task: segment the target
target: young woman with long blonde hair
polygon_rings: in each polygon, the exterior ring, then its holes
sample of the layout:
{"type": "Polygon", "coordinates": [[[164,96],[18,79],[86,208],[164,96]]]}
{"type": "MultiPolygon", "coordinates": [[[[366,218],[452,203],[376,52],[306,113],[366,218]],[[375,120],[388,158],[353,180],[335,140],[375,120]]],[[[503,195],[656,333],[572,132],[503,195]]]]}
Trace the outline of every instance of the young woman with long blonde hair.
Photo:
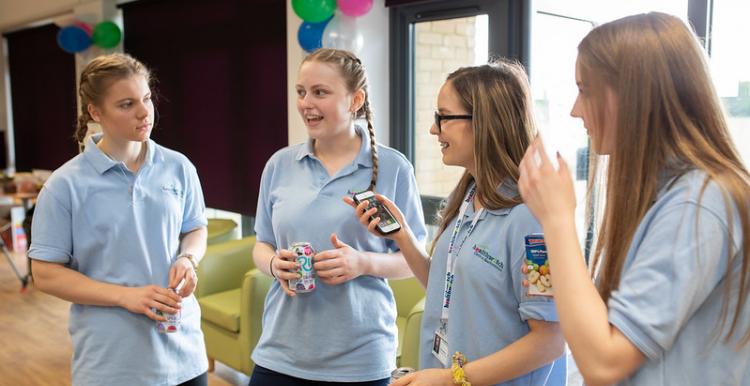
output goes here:
{"type": "Polygon", "coordinates": [[[571,115],[582,118],[596,153],[608,156],[604,210],[591,267],[587,270],[578,242],[574,222],[575,200],[570,173],[562,158],[558,171],[552,167],[539,140],[530,146],[521,165],[520,191],[527,205],[543,226],[551,267],[555,298],[563,332],[587,385],[620,384],[657,385],[746,385],[750,372],[748,293],[750,289],[750,177],[734,146],[699,41],[686,24],[675,17],[659,12],[626,17],[594,28],[580,43],[575,77],[580,91],[571,115]]]}

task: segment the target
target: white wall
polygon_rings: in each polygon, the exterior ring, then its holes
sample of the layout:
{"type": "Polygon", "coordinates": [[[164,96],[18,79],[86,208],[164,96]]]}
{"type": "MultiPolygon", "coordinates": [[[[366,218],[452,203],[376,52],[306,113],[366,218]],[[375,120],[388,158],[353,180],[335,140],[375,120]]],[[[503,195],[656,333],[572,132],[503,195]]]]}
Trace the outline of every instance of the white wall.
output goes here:
{"type": "MultiPolygon", "coordinates": [[[[389,24],[388,11],[384,4],[384,0],[375,0],[372,9],[365,15],[357,19],[357,26],[362,32],[364,39],[364,45],[362,51],[356,53],[366,67],[369,82],[370,100],[375,116],[374,124],[376,132],[376,138],[380,143],[389,144],[389,45],[388,36],[389,24]]],[[[297,31],[302,21],[288,4],[287,11],[288,98],[289,136],[289,144],[295,144],[305,141],[307,137],[306,130],[296,108],[296,97],[295,84],[298,67],[306,54],[299,45],[297,41],[297,31]]]]}

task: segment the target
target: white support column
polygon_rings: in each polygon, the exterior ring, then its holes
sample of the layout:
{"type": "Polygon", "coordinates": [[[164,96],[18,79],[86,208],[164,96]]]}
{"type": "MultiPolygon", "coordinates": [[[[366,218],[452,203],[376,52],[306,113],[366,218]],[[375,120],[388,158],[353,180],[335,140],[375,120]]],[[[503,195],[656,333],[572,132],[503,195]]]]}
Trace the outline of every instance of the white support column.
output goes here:
{"type": "Polygon", "coordinates": [[[7,43],[5,37],[0,37],[0,94],[0,101],[4,101],[4,105],[0,107],[0,130],[5,137],[6,157],[6,174],[12,174],[15,172],[15,154],[12,107],[10,87],[10,76],[8,70],[8,56],[7,43]]]}

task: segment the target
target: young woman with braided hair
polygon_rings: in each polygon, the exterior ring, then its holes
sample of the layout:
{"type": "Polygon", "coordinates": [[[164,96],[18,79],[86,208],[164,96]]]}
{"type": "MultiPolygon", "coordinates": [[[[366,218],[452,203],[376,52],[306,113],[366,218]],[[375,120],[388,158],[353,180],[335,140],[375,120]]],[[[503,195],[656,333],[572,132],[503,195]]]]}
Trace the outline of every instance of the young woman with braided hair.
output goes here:
{"type": "Polygon", "coordinates": [[[340,198],[370,189],[391,198],[404,210],[406,221],[419,241],[426,237],[421,205],[412,166],[402,154],[390,148],[376,144],[365,71],[361,61],[349,52],[335,49],[320,49],[306,57],[300,67],[296,84],[298,110],[308,131],[309,139],[304,143],[282,149],[269,159],[262,176],[255,226],[257,242],[253,252],[254,263],[264,272],[276,278],[266,297],[262,335],[251,357],[256,365],[249,385],[314,385],[344,383],[348,385],[387,385],[390,372],[395,366],[396,347],[395,302],[385,278],[401,278],[410,276],[410,271],[396,244],[369,234],[351,215],[351,210],[340,198]],[[287,249],[293,242],[309,242],[317,252],[313,260],[318,282],[313,292],[298,295],[288,287],[288,280],[297,276],[289,270],[295,268],[294,255],[287,249]],[[356,124],[358,119],[366,119],[367,130],[356,124]]]}
{"type": "Polygon", "coordinates": [[[193,292],[197,284],[196,265],[205,252],[207,236],[204,200],[196,169],[184,155],[159,145],[150,138],[155,117],[150,72],[145,65],[127,54],[111,54],[95,58],[82,70],[78,91],[81,107],[75,138],[80,142],[84,139],[88,123],[97,121],[103,131],[86,139],[84,151],[58,168],[46,182],[39,196],[32,226],[34,237],[28,254],[32,261],[35,287],[43,292],[71,302],[69,326],[73,348],[72,385],[105,385],[207,386],[207,363],[203,335],[200,328],[201,312],[193,292]],[[180,324],[176,332],[168,334],[158,333],[157,322],[166,319],[156,311],[166,314],[181,312],[180,324]]]}

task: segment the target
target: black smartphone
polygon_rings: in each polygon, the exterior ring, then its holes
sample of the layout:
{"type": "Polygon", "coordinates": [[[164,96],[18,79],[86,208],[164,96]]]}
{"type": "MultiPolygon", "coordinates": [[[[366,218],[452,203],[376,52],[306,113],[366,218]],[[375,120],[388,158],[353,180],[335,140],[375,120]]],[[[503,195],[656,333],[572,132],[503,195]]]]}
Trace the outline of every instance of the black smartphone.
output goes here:
{"type": "Polygon", "coordinates": [[[377,201],[373,192],[371,191],[365,191],[353,195],[353,200],[358,204],[366,200],[368,201],[367,211],[374,207],[377,208],[377,212],[372,216],[370,218],[371,220],[377,217],[381,218],[376,228],[381,234],[389,234],[398,231],[401,227],[401,226],[393,215],[381,202],[377,201]]]}

